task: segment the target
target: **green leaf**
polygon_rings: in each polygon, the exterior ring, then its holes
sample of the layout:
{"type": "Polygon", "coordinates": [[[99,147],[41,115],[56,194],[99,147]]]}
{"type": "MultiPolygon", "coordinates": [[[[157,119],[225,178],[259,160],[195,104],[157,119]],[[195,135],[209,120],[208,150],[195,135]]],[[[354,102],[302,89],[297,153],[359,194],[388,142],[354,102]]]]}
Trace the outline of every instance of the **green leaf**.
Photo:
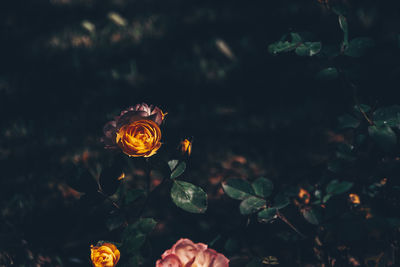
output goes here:
{"type": "Polygon", "coordinates": [[[336,159],[332,160],[327,163],[327,169],[332,172],[337,173],[338,173],[343,170],[343,165],[344,165],[342,160],[336,159]]]}
{"type": "Polygon", "coordinates": [[[379,126],[383,126],[398,127],[400,124],[400,106],[398,105],[392,105],[394,106],[384,107],[376,110],[373,114],[373,121],[379,128],[379,126]]]}
{"type": "Polygon", "coordinates": [[[123,247],[129,252],[127,253],[133,254],[137,252],[141,248],[145,241],[147,236],[154,228],[157,223],[154,219],[150,218],[143,218],[132,224],[128,225],[123,232],[122,237],[123,247]]]}
{"type": "Polygon", "coordinates": [[[301,37],[298,33],[292,32],[291,34],[290,32],[291,39],[291,43],[298,43],[302,42],[302,38],[301,37]]]}
{"type": "Polygon", "coordinates": [[[328,194],[324,196],[322,200],[323,203],[325,203],[333,196],[330,194],[328,194]]]}
{"type": "Polygon", "coordinates": [[[312,224],[317,225],[320,223],[321,218],[320,214],[316,209],[312,208],[309,207],[301,210],[303,216],[308,222],[312,224]]]}
{"type": "Polygon", "coordinates": [[[159,171],[163,176],[164,177],[170,177],[171,173],[169,162],[168,163],[163,159],[160,157],[156,156],[150,157],[149,160],[151,168],[152,169],[159,171]]]}
{"type": "Polygon", "coordinates": [[[393,130],[388,126],[384,126],[378,127],[374,125],[375,126],[369,126],[368,128],[369,136],[376,142],[379,147],[388,152],[394,149],[397,143],[397,137],[393,130]]]}
{"type": "Polygon", "coordinates": [[[226,194],[233,199],[242,200],[250,196],[255,195],[255,193],[250,183],[245,180],[237,178],[232,178],[223,183],[222,184],[223,189],[226,194]]]}
{"type": "Polygon", "coordinates": [[[276,218],[277,209],[275,208],[268,208],[263,210],[258,213],[258,220],[262,222],[267,222],[275,218],[276,218]]]}
{"type": "Polygon", "coordinates": [[[290,201],[288,197],[283,193],[280,193],[275,196],[273,204],[273,208],[280,209],[284,208],[290,204],[290,201]]]}
{"type": "Polygon", "coordinates": [[[171,171],[175,169],[179,162],[179,160],[175,159],[168,161],[168,164],[171,171]]]}
{"type": "Polygon", "coordinates": [[[252,186],[256,195],[265,198],[270,196],[273,190],[273,185],[272,181],[266,178],[262,177],[260,177],[252,183],[252,186]]]}
{"type": "Polygon", "coordinates": [[[338,125],[339,129],[352,128],[356,128],[360,125],[360,121],[356,118],[348,114],[341,115],[343,116],[338,117],[338,125]]]}
{"type": "Polygon", "coordinates": [[[251,197],[244,199],[240,204],[239,208],[242,215],[247,215],[255,212],[259,210],[264,207],[265,207],[267,201],[258,197],[252,196],[251,197]]]}
{"type": "Polygon", "coordinates": [[[327,193],[332,195],[336,195],[344,193],[349,190],[353,185],[353,183],[351,182],[345,181],[339,182],[337,179],[333,180],[327,185],[326,190],[327,193]]]}
{"type": "Polygon", "coordinates": [[[375,43],[372,39],[365,37],[359,37],[351,40],[344,53],[345,55],[353,57],[360,57],[365,54],[366,51],[373,47],[374,47],[375,43]]]}
{"type": "Polygon", "coordinates": [[[293,50],[296,48],[297,44],[298,43],[291,43],[287,41],[279,41],[269,45],[268,48],[269,53],[274,54],[274,55],[279,53],[292,51],[293,50]]]}
{"type": "Polygon", "coordinates": [[[132,203],[138,199],[144,196],[145,196],[145,191],[141,189],[129,189],[131,190],[127,191],[124,197],[124,201],[125,205],[128,205],[132,203]]]}
{"type": "Polygon", "coordinates": [[[181,175],[182,175],[186,168],[186,162],[182,161],[183,162],[180,162],[172,172],[170,176],[171,179],[174,179],[180,176],[181,175]]]}
{"type": "Polygon", "coordinates": [[[157,224],[157,222],[152,218],[142,218],[138,220],[134,225],[138,230],[139,231],[144,234],[149,234],[154,228],[157,224]]]}
{"type": "Polygon", "coordinates": [[[357,159],[353,151],[354,147],[351,145],[344,143],[342,143],[337,146],[336,155],[337,158],[340,159],[347,161],[353,161],[357,159]]]}
{"type": "Polygon", "coordinates": [[[295,53],[300,56],[313,56],[320,52],[322,47],[321,43],[319,42],[306,42],[300,45],[295,49],[295,53]]]}
{"type": "Polygon", "coordinates": [[[187,182],[174,180],[174,182],[171,191],[171,197],[174,203],[179,207],[186,211],[193,213],[204,213],[207,208],[207,196],[205,192],[199,187],[187,182]]]}
{"type": "Polygon", "coordinates": [[[121,214],[114,214],[113,216],[109,217],[106,221],[106,225],[109,231],[112,231],[118,228],[123,224],[124,224],[125,220],[124,216],[121,214]]]}
{"type": "Polygon", "coordinates": [[[338,72],[336,68],[334,67],[329,67],[320,71],[316,74],[316,78],[319,80],[333,80],[337,78],[338,76],[338,72]]]}

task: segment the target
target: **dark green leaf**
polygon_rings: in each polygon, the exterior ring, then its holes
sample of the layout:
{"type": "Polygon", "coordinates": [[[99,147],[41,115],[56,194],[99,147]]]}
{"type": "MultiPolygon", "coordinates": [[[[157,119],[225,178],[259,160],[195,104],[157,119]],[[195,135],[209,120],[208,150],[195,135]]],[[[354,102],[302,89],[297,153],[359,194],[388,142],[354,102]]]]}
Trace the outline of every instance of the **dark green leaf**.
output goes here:
{"type": "Polygon", "coordinates": [[[376,126],[380,127],[381,126],[385,126],[396,127],[400,126],[400,106],[398,105],[393,105],[395,106],[386,107],[378,109],[373,113],[373,120],[376,126]]]}
{"type": "Polygon", "coordinates": [[[298,43],[302,42],[302,40],[301,36],[297,33],[292,32],[291,34],[290,32],[291,39],[291,43],[298,43]]]}
{"type": "Polygon", "coordinates": [[[365,54],[366,51],[374,46],[375,44],[373,40],[369,38],[365,37],[357,37],[359,38],[355,38],[350,41],[348,46],[346,49],[344,54],[348,56],[355,57],[360,57],[365,54]]]}
{"type": "Polygon", "coordinates": [[[116,214],[114,214],[106,220],[106,225],[109,231],[112,231],[118,228],[125,223],[125,218],[122,214],[118,213],[116,214]]]}
{"type": "Polygon", "coordinates": [[[232,253],[238,250],[239,248],[239,244],[238,240],[233,238],[229,238],[225,243],[224,248],[227,252],[232,253]]]}
{"type": "Polygon", "coordinates": [[[330,194],[328,194],[324,196],[322,200],[323,203],[325,203],[333,196],[330,194]]]}
{"type": "Polygon", "coordinates": [[[258,213],[258,220],[262,222],[267,222],[275,218],[276,218],[277,209],[275,208],[268,208],[263,210],[258,213]]]}
{"type": "Polygon", "coordinates": [[[207,196],[205,192],[199,187],[187,182],[174,180],[174,182],[171,191],[171,197],[174,203],[179,207],[186,211],[194,213],[204,213],[207,208],[207,196]]]}
{"type": "Polygon", "coordinates": [[[275,196],[273,204],[273,208],[280,209],[284,208],[290,204],[290,201],[288,197],[283,193],[280,193],[275,196]]]}
{"type": "Polygon", "coordinates": [[[182,175],[186,168],[186,162],[182,161],[183,162],[180,162],[172,172],[170,178],[173,179],[174,179],[180,176],[181,175],[182,175]]]}
{"type": "Polygon", "coordinates": [[[251,196],[251,197],[245,199],[241,202],[239,207],[240,209],[240,213],[243,215],[247,215],[255,212],[264,207],[265,207],[267,201],[258,197],[251,196]]]}
{"type": "Polygon", "coordinates": [[[221,184],[224,190],[224,191],[228,196],[234,199],[241,200],[242,200],[252,195],[256,195],[250,183],[245,180],[237,178],[232,178],[221,184]]]}
{"type": "Polygon", "coordinates": [[[336,159],[329,161],[327,164],[327,169],[332,172],[337,173],[338,173],[343,170],[343,161],[338,159],[336,159]]]}
{"type": "Polygon", "coordinates": [[[337,158],[342,159],[346,161],[352,161],[356,160],[356,156],[354,155],[353,148],[355,148],[351,145],[344,143],[342,143],[337,146],[336,155],[337,158]]]}
{"type": "Polygon", "coordinates": [[[322,47],[321,43],[319,42],[304,42],[304,43],[297,46],[295,50],[295,53],[300,56],[313,56],[320,52],[322,47]]]}
{"type": "Polygon", "coordinates": [[[333,80],[337,78],[338,76],[338,72],[336,68],[334,67],[329,67],[322,70],[317,73],[316,78],[320,80],[333,80]]]}
{"type": "Polygon", "coordinates": [[[131,189],[125,193],[124,201],[125,205],[128,205],[132,203],[138,199],[144,196],[145,196],[145,191],[140,189],[131,189]]]}
{"type": "Polygon", "coordinates": [[[144,234],[149,234],[154,228],[157,224],[157,222],[152,218],[141,218],[133,225],[138,231],[144,234]]]}
{"type": "Polygon", "coordinates": [[[66,172],[68,185],[80,192],[91,193],[91,194],[96,193],[98,189],[98,185],[96,181],[90,172],[85,168],[76,166],[77,165],[70,164],[66,172]]]}
{"type": "Polygon", "coordinates": [[[163,159],[160,157],[154,156],[150,158],[149,159],[149,160],[151,168],[152,169],[159,171],[163,176],[164,177],[170,177],[171,173],[171,168],[170,170],[169,161],[168,163],[163,159]]]}
{"type": "Polygon", "coordinates": [[[303,216],[308,222],[312,224],[317,225],[320,223],[321,218],[320,214],[316,209],[309,207],[307,208],[306,208],[301,211],[303,215],[303,216]]]}
{"type": "Polygon", "coordinates": [[[360,121],[356,118],[348,114],[341,115],[343,116],[338,117],[338,121],[339,125],[337,126],[341,129],[350,128],[356,128],[360,125],[360,121]]]}
{"type": "Polygon", "coordinates": [[[124,175],[122,167],[120,163],[114,163],[108,166],[103,166],[99,179],[99,183],[101,187],[103,193],[109,196],[113,195],[117,190],[120,184],[124,178],[126,176],[124,175]]]}
{"type": "Polygon", "coordinates": [[[273,190],[273,185],[272,181],[266,178],[262,177],[260,177],[252,183],[252,186],[256,195],[262,197],[269,197],[273,190]]]}
{"type": "Polygon", "coordinates": [[[352,182],[344,181],[340,182],[337,180],[333,180],[327,185],[326,190],[326,191],[328,194],[335,195],[341,194],[349,190],[353,185],[353,183],[352,182]]]}
{"type": "Polygon", "coordinates": [[[297,44],[298,43],[291,43],[287,41],[279,41],[277,42],[272,44],[268,46],[268,51],[272,54],[276,54],[284,52],[288,52],[293,50],[296,48],[297,44]]]}
{"type": "Polygon", "coordinates": [[[368,129],[369,134],[372,139],[376,142],[379,147],[386,151],[390,151],[394,149],[397,143],[397,139],[396,135],[392,129],[388,126],[384,126],[378,127],[374,125],[375,126],[369,126],[368,129]]]}

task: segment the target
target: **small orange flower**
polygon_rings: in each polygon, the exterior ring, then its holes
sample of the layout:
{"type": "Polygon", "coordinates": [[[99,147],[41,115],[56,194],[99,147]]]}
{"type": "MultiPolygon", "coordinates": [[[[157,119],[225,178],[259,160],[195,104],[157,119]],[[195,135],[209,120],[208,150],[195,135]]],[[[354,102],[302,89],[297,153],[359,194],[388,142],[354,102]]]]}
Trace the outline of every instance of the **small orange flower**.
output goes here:
{"type": "Polygon", "coordinates": [[[187,139],[186,139],[182,141],[181,142],[179,146],[180,149],[182,154],[185,155],[186,153],[189,157],[191,154],[192,146],[192,142],[187,139]]]}
{"type": "Polygon", "coordinates": [[[360,200],[359,196],[356,194],[355,194],[351,193],[353,194],[349,194],[350,203],[351,202],[354,204],[359,204],[361,203],[360,200]]]}
{"type": "Polygon", "coordinates": [[[116,141],[117,145],[121,148],[123,152],[129,156],[134,157],[149,157],[155,154],[161,145],[161,132],[160,128],[154,121],[150,120],[139,120],[133,122],[129,124],[124,125],[120,128],[116,134],[116,141]]]}
{"type": "Polygon", "coordinates": [[[91,257],[92,265],[95,267],[115,267],[118,262],[120,258],[120,253],[119,251],[114,244],[110,243],[104,243],[100,246],[95,246],[91,245],[91,257]]]}
{"type": "Polygon", "coordinates": [[[298,197],[302,200],[303,200],[305,204],[308,204],[310,201],[310,196],[309,192],[302,188],[301,187],[298,195],[298,197]]]}

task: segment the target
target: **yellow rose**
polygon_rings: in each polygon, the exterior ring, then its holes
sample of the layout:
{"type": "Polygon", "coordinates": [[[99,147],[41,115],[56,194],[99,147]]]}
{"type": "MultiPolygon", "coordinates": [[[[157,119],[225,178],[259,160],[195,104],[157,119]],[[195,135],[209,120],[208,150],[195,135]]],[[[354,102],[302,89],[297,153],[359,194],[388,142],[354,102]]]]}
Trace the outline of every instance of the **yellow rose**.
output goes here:
{"type": "Polygon", "coordinates": [[[164,119],[166,114],[157,107],[143,103],[129,108],[121,112],[120,116],[115,117],[113,121],[108,122],[104,127],[104,136],[102,139],[106,149],[120,149],[129,156],[134,157],[149,157],[155,154],[161,145],[161,133],[160,126],[164,119]]]}
{"type": "Polygon", "coordinates": [[[155,154],[161,145],[161,131],[159,127],[156,123],[151,120],[139,120],[123,126],[119,129],[116,135],[116,142],[123,152],[129,156],[136,157],[149,157],[155,154]]]}
{"type": "Polygon", "coordinates": [[[115,267],[120,258],[120,253],[119,251],[114,244],[108,243],[103,243],[100,247],[91,245],[91,257],[92,265],[95,267],[115,267]]]}

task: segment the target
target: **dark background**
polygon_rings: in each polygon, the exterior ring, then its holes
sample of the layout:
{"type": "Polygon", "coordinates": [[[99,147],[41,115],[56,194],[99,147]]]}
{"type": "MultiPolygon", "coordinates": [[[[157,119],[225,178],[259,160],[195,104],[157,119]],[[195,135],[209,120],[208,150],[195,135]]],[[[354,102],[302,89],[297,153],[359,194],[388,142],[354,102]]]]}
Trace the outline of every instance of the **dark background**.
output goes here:
{"type": "MultiPolygon", "coordinates": [[[[87,214],[65,182],[67,174],[64,170],[66,162],[82,159],[84,152],[94,161],[106,153],[99,142],[104,124],[122,109],[134,104],[143,102],[156,105],[168,113],[165,127],[163,151],[174,149],[182,138],[193,136],[193,152],[186,179],[203,187],[209,195],[209,209],[206,215],[191,215],[176,208],[167,197],[168,189],[162,190],[159,199],[151,201],[148,213],[162,223],[153,236],[154,248],[151,257],[155,259],[179,238],[186,236],[197,242],[209,242],[221,233],[220,244],[216,242],[216,249],[232,257],[240,255],[277,256],[283,264],[302,264],[289,255],[298,254],[307,262],[313,262],[312,246],[297,251],[299,243],[289,245],[267,238],[275,228],[290,230],[283,224],[273,226],[253,224],[246,228],[246,218],[238,214],[238,203],[222,196],[219,181],[236,176],[252,179],[265,174],[278,185],[295,184],[302,180],[316,180],[324,163],[331,153],[327,135],[335,126],[337,116],[351,109],[354,104],[354,89],[340,81],[321,82],[315,79],[314,74],[331,63],[315,57],[305,58],[290,54],[275,56],[268,53],[268,45],[280,39],[283,34],[290,32],[312,32],[320,42],[339,46],[343,37],[336,14],[316,0],[244,1],[197,1],[113,0],[105,1],[83,0],[22,1],[3,1],[0,5],[1,40],[0,49],[0,166],[1,170],[0,183],[0,263],[7,267],[12,261],[19,266],[56,266],[62,262],[66,266],[88,266],[88,246],[100,239],[117,238],[112,234],[101,235],[105,231],[104,220],[96,213],[87,214]],[[241,250],[231,253],[223,251],[223,240],[232,235],[239,235],[241,250]],[[228,58],[215,44],[220,39],[231,48],[235,58],[228,58]],[[113,10],[126,20],[126,26],[119,26],[107,16],[113,10]],[[93,34],[81,25],[86,19],[96,26],[93,34]]],[[[364,58],[339,58],[340,65],[358,68],[359,75],[355,82],[359,101],[374,106],[398,103],[400,6],[399,1],[348,1],[331,1],[344,4],[349,10],[350,37],[367,36],[375,39],[376,45],[364,58]]],[[[307,222],[298,226],[307,232],[307,222]]]]}

